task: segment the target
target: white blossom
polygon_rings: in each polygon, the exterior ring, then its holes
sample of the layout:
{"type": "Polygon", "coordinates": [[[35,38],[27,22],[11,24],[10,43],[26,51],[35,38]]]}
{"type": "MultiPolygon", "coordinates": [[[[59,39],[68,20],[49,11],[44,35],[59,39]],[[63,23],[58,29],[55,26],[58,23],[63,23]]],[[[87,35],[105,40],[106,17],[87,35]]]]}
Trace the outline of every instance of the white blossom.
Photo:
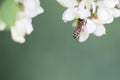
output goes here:
{"type": "Polygon", "coordinates": [[[32,18],[38,15],[39,14],[43,13],[44,11],[42,7],[40,5],[40,1],[38,0],[16,0],[16,1],[18,4],[20,8],[16,17],[16,22],[15,23],[11,28],[11,35],[13,40],[20,43],[24,43],[25,41],[25,35],[28,35],[32,33],[33,29],[32,22],[32,18]]]}
{"type": "Polygon", "coordinates": [[[43,13],[44,11],[42,7],[40,5],[40,1],[38,0],[17,0],[17,3],[21,5],[19,6],[22,6],[23,9],[19,10],[19,14],[18,12],[19,16],[25,16],[29,18],[32,18],[38,15],[39,14],[43,13]]]}
{"type": "Polygon", "coordinates": [[[87,19],[87,24],[84,26],[83,26],[79,36],[79,41],[82,42],[86,41],[91,33],[92,34],[93,34],[97,36],[101,36],[105,34],[106,33],[106,29],[105,28],[102,24],[98,24],[93,21],[94,20],[87,19]]]}
{"type": "Polygon", "coordinates": [[[25,35],[27,35],[31,34],[32,30],[33,32],[33,27],[31,21],[32,23],[32,20],[27,18],[22,18],[17,20],[16,20],[15,24],[11,27],[11,35],[13,40],[20,43],[24,43],[25,41],[25,35]]]}
{"type": "Polygon", "coordinates": [[[79,41],[82,42],[86,41],[88,38],[90,34],[94,33],[96,29],[96,25],[95,24],[92,20],[88,19],[85,21],[87,21],[86,25],[83,26],[79,36],[79,41]]]}
{"type": "Polygon", "coordinates": [[[100,36],[104,36],[102,35],[106,34],[106,30],[103,24],[96,24],[96,28],[97,27],[94,33],[93,34],[100,37],[100,36]]]}
{"type": "MultiPolygon", "coordinates": [[[[40,1],[38,0],[15,0],[15,1],[18,6],[19,10],[18,10],[15,22],[12,26],[11,24],[10,30],[11,32],[11,36],[14,41],[20,43],[24,43],[26,41],[25,38],[26,35],[30,35],[32,33],[33,29],[32,22],[32,18],[36,17],[37,15],[43,13],[44,11],[42,7],[40,5],[40,1]]],[[[0,31],[6,30],[5,29],[7,24],[5,23],[1,20],[0,21],[0,31]]]]}
{"type": "Polygon", "coordinates": [[[106,24],[113,22],[114,18],[119,17],[120,17],[120,10],[114,7],[117,5],[117,2],[118,4],[117,0],[108,0],[110,1],[106,0],[101,1],[103,0],[101,0],[97,2],[98,7],[97,11],[98,19],[100,20],[97,20],[101,23],[105,24],[108,23],[106,24]]]}
{"type": "Polygon", "coordinates": [[[57,0],[57,2],[58,2],[62,5],[67,8],[63,13],[63,14],[62,18],[64,22],[66,22],[76,20],[76,18],[85,19],[87,21],[86,25],[84,25],[82,26],[82,30],[80,31],[79,40],[81,42],[83,42],[87,40],[90,34],[93,34],[97,36],[101,36],[105,34],[106,32],[106,28],[105,30],[104,24],[106,24],[110,23],[114,21],[114,17],[115,18],[120,16],[120,10],[116,8],[117,3],[118,5],[118,0],[108,0],[110,1],[106,0],[78,0],[80,1],[76,0],[57,0]]]}
{"type": "Polygon", "coordinates": [[[60,3],[60,4],[65,6],[66,7],[68,8],[64,11],[62,18],[64,22],[71,21],[75,19],[76,17],[85,18],[89,17],[90,16],[90,12],[88,8],[85,9],[84,7],[86,6],[86,1],[84,1],[81,3],[80,3],[75,0],[58,0],[56,1],[60,3]]]}

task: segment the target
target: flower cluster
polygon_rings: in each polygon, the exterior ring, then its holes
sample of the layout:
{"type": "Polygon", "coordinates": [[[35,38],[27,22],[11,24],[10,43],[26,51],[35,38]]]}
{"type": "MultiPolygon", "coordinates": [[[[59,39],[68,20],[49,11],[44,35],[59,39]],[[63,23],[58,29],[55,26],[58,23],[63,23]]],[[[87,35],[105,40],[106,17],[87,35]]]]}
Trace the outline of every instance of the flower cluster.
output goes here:
{"type": "MultiPolygon", "coordinates": [[[[40,1],[38,0],[15,0],[15,2],[18,6],[18,9],[20,10],[18,10],[15,22],[10,28],[12,38],[15,42],[24,43],[25,41],[25,35],[27,35],[31,34],[31,33],[33,30],[32,22],[32,18],[33,18],[39,14],[44,12],[43,8],[40,6],[40,1]]],[[[7,26],[6,25],[8,24],[4,23],[6,22],[0,21],[0,29],[1,31],[5,30],[7,26]]]]}
{"type": "MultiPolygon", "coordinates": [[[[82,19],[86,20],[86,25],[83,26],[82,29],[79,34],[79,41],[82,42],[86,41],[91,33],[92,34],[93,34],[97,36],[101,36],[105,34],[106,32],[106,28],[105,30],[104,24],[108,24],[112,22],[113,22],[114,18],[120,17],[120,11],[119,7],[120,3],[119,0],[58,0],[56,1],[62,5],[62,6],[67,8],[64,12],[62,16],[63,21],[66,22],[75,20],[82,19]]],[[[76,22],[74,26],[76,27],[77,23],[76,22]]]]}

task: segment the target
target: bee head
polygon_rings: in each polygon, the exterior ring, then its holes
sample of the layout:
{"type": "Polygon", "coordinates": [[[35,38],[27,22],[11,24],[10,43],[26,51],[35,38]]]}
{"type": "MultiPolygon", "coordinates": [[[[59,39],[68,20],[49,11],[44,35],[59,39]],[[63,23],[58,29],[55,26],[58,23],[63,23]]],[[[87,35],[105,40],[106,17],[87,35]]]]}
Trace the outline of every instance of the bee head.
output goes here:
{"type": "Polygon", "coordinates": [[[81,22],[85,20],[84,19],[80,19],[80,18],[77,20],[81,22]]]}

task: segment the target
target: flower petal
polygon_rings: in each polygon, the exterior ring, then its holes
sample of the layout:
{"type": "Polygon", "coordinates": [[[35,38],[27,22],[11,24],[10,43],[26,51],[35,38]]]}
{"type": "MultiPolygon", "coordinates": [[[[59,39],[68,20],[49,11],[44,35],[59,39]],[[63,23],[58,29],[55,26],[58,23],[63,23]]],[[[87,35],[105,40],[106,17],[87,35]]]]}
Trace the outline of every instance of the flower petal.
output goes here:
{"type": "Polygon", "coordinates": [[[21,18],[23,19],[18,19],[15,24],[15,25],[11,27],[11,35],[13,40],[20,43],[24,43],[25,41],[25,36],[26,34],[30,34],[33,30],[32,24],[31,23],[31,19],[25,18],[21,18]]]}
{"type": "Polygon", "coordinates": [[[44,12],[44,11],[42,7],[39,7],[33,10],[26,9],[25,11],[25,15],[31,18],[35,17],[40,14],[44,12]]]}
{"type": "Polygon", "coordinates": [[[96,6],[95,2],[92,2],[92,13],[95,13],[96,11],[96,6]]]}
{"type": "Polygon", "coordinates": [[[113,9],[110,9],[110,13],[115,17],[120,17],[120,9],[115,8],[111,8],[113,9]]]}
{"type": "Polygon", "coordinates": [[[71,21],[76,17],[74,16],[76,16],[74,12],[74,8],[68,8],[68,9],[64,11],[62,18],[64,21],[64,22],[71,21]]]}
{"type": "Polygon", "coordinates": [[[70,8],[70,7],[74,7],[78,5],[78,2],[75,0],[55,0],[62,5],[62,6],[70,8]]]}
{"type": "Polygon", "coordinates": [[[96,32],[95,30],[94,35],[99,36],[101,36],[105,34],[106,32],[106,30],[104,26],[102,25],[98,25],[100,24],[96,25],[97,27],[96,32]]]}
{"type": "Polygon", "coordinates": [[[79,42],[83,42],[87,40],[89,36],[89,33],[87,32],[82,31],[80,34],[79,38],[79,42]]]}
{"type": "Polygon", "coordinates": [[[25,19],[24,22],[25,22],[24,25],[25,26],[26,34],[28,34],[28,35],[32,33],[33,30],[32,21],[31,19],[25,19]]]}
{"type": "Polygon", "coordinates": [[[87,30],[89,33],[93,33],[96,29],[96,25],[95,24],[92,20],[88,19],[87,18],[87,22],[86,26],[87,30]]]}
{"type": "Polygon", "coordinates": [[[90,11],[86,9],[79,9],[78,15],[79,15],[81,19],[85,19],[90,16],[90,11]]]}
{"type": "Polygon", "coordinates": [[[24,8],[24,10],[19,12],[22,12],[18,14],[23,15],[25,15],[27,17],[32,18],[38,15],[39,14],[44,12],[43,8],[40,6],[40,1],[38,0],[21,0],[20,2],[23,4],[24,8]]]}
{"type": "Polygon", "coordinates": [[[16,42],[23,43],[25,42],[25,40],[24,36],[19,36],[16,31],[15,27],[12,27],[11,30],[11,35],[12,39],[16,42]]]}
{"type": "Polygon", "coordinates": [[[99,7],[97,11],[97,13],[99,21],[105,23],[109,23],[113,22],[113,17],[111,13],[109,13],[109,11],[105,8],[99,7]]]}
{"type": "Polygon", "coordinates": [[[116,6],[116,2],[113,0],[108,0],[110,1],[106,0],[103,0],[103,2],[105,6],[105,7],[110,8],[114,8],[116,6]]]}

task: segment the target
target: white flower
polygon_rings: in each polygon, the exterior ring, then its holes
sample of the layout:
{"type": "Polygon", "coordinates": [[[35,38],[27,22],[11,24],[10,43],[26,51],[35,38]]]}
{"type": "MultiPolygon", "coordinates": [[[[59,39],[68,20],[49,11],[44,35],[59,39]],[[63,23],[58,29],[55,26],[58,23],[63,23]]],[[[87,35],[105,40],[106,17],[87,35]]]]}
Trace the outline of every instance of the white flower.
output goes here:
{"type": "Polygon", "coordinates": [[[19,6],[22,6],[23,10],[22,8],[19,12],[20,17],[21,16],[25,16],[31,18],[32,18],[38,15],[39,14],[43,13],[44,11],[42,7],[40,5],[40,1],[38,0],[17,0],[17,3],[21,5],[19,6]]]}
{"type": "Polygon", "coordinates": [[[12,38],[15,42],[24,43],[25,41],[25,35],[27,35],[31,34],[32,30],[33,32],[32,22],[31,24],[32,20],[27,18],[22,18],[17,20],[16,20],[15,24],[11,27],[11,34],[12,38]]]}
{"type": "Polygon", "coordinates": [[[64,22],[71,21],[75,19],[75,15],[76,16],[74,11],[76,10],[73,8],[68,8],[68,9],[64,11],[62,18],[64,22]]]}
{"type": "MultiPolygon", "coordinates": [[[[39,14],[44,12],[43,8],[40,6],[40,1],[38,0],[15,0],[15,1],[17,4],[19,8],[19,10],[16,17],[16,22],[15,20],[14,26],[13,24],[10,28],[11,34],[12,39],[16,42],[23,43],[25,42],[25,36],[31,34],[33,30],[32,22],[32,18],[38,15],[39,14]]],[[[5,23],[1,20],[0,21],[0,31],[6,30],[5,29],[7,24],[5,23]]]]}
{"type": "MultiPolygon", "coordinates": [[[[103,25],[104,23],[108,23],[113,21],[113,15],[106,10],[105,11],[106,7],[103,7],[103,1],[101,6],[101,1],[97,0],[99,1],[94,2],[94,0],[82,0],[79,2],[78,2],[75,0],[57,0],[60,4],[68,8],[64,11],[62,18],[65,21],[63,22],[71,21],[75,19],[77,17],[81,19],[85,19],[87,21],[86,25],[83,25],[79,35],[79,41],[82,42],[86,41],[91,33],[92,34],[93,34],[97,36],[101,36],[105,34],[106,32],[106,31],[103,25]],[[92,17],[93,14],[98,14],[96,15],[96,19],[89,19],[87,18],[92,17]],[[98,6],[98,10],[97,8],[98,6]],[[97,10],[97,13],[96,12],[97,10]]],[[[105,1],[104,2],[105,4],[105,1]]]]}
{"type": "Polygon", "coordinates": [[[96,29],[94,33],[93,34],[99,37],[104,35],[105,33],[106,35],[106,30],[104,26],[102,25],[104,24],[96,24],[96,29]]]}
{"type": "Polygon", "coordinates": [[[103,24],[107,24],[113,22],[114,18],[119,17],[120,17],[120,10],[114,7],[116,6],[118,2],[115,0],[108,0],[110,1],[106,0],[102,0],[104,1],[97,1],[98,8],[97,11],[98,21],[96,22],[99,22],[103,24]]]}
{"type": "Polygon", "coordinates": [[[87,24],[84,26],[83,27],[80,33],[79,38],[79,42],[83,42],[87,40],[90,34],[93,34],[99,37],[100,36],[104,35],[106,32],[106,31],[103,25],[102,24],[98,24],[93,21],[89,19],[87,19],[87,24]]]}
{"type": "Polygon", "coordinates": [[[114,22],[113,21],[113,17],[111,13],[109,13],[107,9],[102,7],[99,7],[97,11],[97,16],[98,18],[94,20],[98,23],[103,24],[114,22]]]}
{"type": "Polygon", "coordinates": [[[40,1],[38,0],[16,0],[17,4],[18,2],[19,8],[20,8],[16,17],[16,19],[15,23],[11,28],[11,35],[13,40],[20,43],[24,43],[25,41],[25,35],[28,35],[32,33],[33,29],[32,22],[32,18],[38,15],[39,14],[44,12],[43,8],[40,6],[40,1]]]}
{"type": "MultiPolygon", "coordinates": [[[[90,16],[90,12],[88,8],[85,8],[88,3],[85,2],[87,1],[77,2],[77,0],[58,0],[56,1],[60,3],[60,4],[65,6],[66,7],[68,8],[64,11],[62,18],[64,22],[71,21],[75,19],[77,17],[79,17],[83,19],[89,17],[90,16]]],[[[90,1],[89,5],[91,3],[92,4],[90,1]]],[[[89,8],[90,8],[90,7],[89,6],[89,8]]]]}
{"type": "Polygon", "coordinates": [[[75,19],[77,17],[78,19],[78,17],[82,19],[86,19],[91,16],[91,14],[97,13],[98,19],[97,23],[98,22],[101,22],[99,23],[104,24],[108,23],[106,24],[113,22],[114,18],[119,17],[120,17],[120,10],[116,8],[116,5],[120,2],[117,0],[108,0],[110,1],[106,0],[80,0],[78,3],[77,0],[58,0],[56,1],[60,3],[60,4],[65,6],[66,7],[68,8],[64,11],[62,18],[64,22],[71,21],[75,19]]]}
{"type": "Polygon", "coordinates": [[[90,34],[94,33],[96,29],[96,25],[95,24],[92,20],[88,19],[87,18],[87,22],[85,26],[83,26],[79,36],[79,41],[82,42],[86,41],[88,38],[90,34]]]}

